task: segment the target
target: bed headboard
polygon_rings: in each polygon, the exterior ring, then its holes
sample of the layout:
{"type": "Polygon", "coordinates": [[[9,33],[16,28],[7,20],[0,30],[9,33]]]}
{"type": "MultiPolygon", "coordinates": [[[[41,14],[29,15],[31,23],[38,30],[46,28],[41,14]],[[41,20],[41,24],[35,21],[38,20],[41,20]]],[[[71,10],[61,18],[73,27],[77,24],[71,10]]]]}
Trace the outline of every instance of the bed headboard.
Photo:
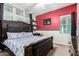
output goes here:
{"type": "Polygon", "coordinates": [[[6,37],[6,32],[31,32],[31,28],[30,24],[20,21],[9,21],[3,20],[2,23],[2,31],[3,29],[2,34],[3,35],[2,38],[5,39],[6,37]]]}
{"type": "Polygon", "coordinates": [[[5,21],[4,19],[3,23],[6,23],[8,26],[8,30],[6,31],[11,32],[31,32],[31,28],[30,24],[20,21],[5,21]]]}

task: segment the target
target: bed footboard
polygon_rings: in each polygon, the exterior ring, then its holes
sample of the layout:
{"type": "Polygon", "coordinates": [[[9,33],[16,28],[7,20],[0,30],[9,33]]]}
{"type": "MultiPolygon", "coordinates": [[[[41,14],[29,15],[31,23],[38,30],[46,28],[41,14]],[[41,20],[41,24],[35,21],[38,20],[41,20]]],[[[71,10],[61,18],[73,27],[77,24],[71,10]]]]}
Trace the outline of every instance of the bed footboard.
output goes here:
{"type": "Polygon", "coordinates": [[[25,56],[33,56],[32,47],[32,45],[31,45],[27,47],[25,47],[24,52],[25,50],[24,55],[25,56]]]}
{"type": "Polygon", "coordinates": [[[30,45],[31,46],[26,47],[25,50],[25,56],[46,56],[48,52],[52,49],[53,49],[53,37],[49,37],[51,38],[43,39],[43,40],[30,45]]]}

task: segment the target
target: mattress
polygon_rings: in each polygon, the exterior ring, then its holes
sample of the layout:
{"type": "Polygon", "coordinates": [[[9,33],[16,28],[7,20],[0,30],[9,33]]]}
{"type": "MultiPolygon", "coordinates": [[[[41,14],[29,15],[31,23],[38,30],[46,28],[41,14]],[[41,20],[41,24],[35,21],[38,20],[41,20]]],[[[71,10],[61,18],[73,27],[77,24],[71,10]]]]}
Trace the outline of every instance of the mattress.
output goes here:
{"type": "Polygon", "coordinates": [[[8,39],[3,42],[3,44],[7,46],[16,56],[24,56],[24,46],[29,46],[31,44],[39,41],[47,38],[48,37],[42,36],[31,36],[27,37],[22,37],[14,39],[8,39]]]}

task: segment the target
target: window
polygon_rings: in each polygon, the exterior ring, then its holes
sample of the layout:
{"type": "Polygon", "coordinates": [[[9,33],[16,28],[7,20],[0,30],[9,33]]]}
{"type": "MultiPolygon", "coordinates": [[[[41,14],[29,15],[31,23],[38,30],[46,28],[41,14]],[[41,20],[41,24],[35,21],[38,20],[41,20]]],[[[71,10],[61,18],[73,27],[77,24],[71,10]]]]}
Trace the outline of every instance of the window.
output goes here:
{"type": "Polygon", "coordinates": [[[25,12],[25,19],[29,20],[29,14],[25,12]]]}
{"type": "Polygon", "coordinates": [[[24,15],[25,19],[24,21],[28,23],[30,23],[29,15],[28,12],[25,11],[25,17],[24,15]]]}
{"type": "Polygon", "coordinates": [[[20,8],[19,8],[13,5],[8,3],[4,3],[4,15],[3,16],[4,20],[14,21],[12,20],[17,21],[22,21],[30,23],[29,18],[28,11],[26,15],[25,12],[27,10],[20,8]]]}
{"type": "Polygon", "coordinates": [[[25,16],[26,18],[30,16],[29,15],[25,10],[25,16]]]}
{"type": "Polygon", "coordinates": [[[13,20],[13,6],[9,4],[4,4],[4,19],[7,20],[13,20]]]}
{"type": "Polygon", "coordinates": [[[16,9],[16,14],[22,16],[23,16],[23,11],[17,8],[16,9]]]}
{"type": "Polygon", "coordinates": [[[8,12],[13,12],[13,6],[12,6],[8,4],[4,4],[4,10],[8,12]]]}
{"type": "Polygon", "coordinates": [[[48,19],[44,19],[43,22],[44,25],[50,25],[51,23],[51,18],[46,18],[48,19]]]}
{"type": "Polygon", "coordinates": [[[70,33],[71,31],[71,14],[68,15],[60,16],[60,32],[65,33],[70,33]]]}
{"type": "Polygon", "coordinates": [[[15,13],[16,17],[16,20],[20,21],[24,21],[25,17],[24,18],[24,13],[25,11],[18,8],[16,8],[16,15],[15,13]]]}

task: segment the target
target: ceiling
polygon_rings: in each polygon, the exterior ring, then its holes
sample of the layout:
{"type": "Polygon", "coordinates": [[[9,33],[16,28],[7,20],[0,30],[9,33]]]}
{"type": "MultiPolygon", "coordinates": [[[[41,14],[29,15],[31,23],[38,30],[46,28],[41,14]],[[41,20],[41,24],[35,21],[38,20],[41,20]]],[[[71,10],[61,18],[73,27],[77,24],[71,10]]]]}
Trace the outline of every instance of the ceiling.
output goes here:
{"type": "Polygon", "coordinates": [[[47,3],[49,4],[37,3],[13,3],[16,5],[26,9],[26,11],[29,11],[29,13],[32,13],[36,15],[39,15],[43,13],[55,10],[60,8],[65,7],[74,3],[49,3],[51,4],[47,3]]]}

